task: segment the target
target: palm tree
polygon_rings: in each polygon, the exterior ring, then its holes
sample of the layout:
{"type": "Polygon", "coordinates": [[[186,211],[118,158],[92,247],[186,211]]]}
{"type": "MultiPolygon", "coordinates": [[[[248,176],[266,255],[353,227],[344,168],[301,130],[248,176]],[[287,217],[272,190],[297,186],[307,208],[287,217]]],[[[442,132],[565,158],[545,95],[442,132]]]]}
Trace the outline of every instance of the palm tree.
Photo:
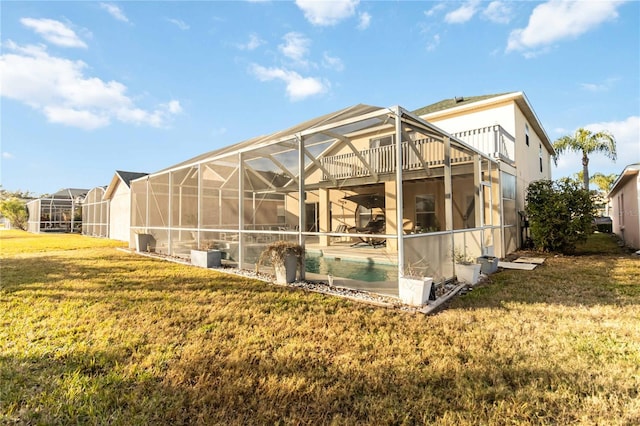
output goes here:
{"type": "Polygon", "coordinates": [[[583,186],[585,190],[589,190],[589,174],[588,169],[589,159],[589,155],[593,153],[602,153],[606,156],[614,161],[616,160],[616,144],[615,139],[612,134],[607,131],[601,131],[595,133],[583,128],[578,128],[573,136],[569,135],[564,136],[556,140],[553,144],[556,154],[554,157],[554,161],[557,166],[557,156],[567,151],[582,152],[583,178],[583,186]]]}
{"type": "Polygon", "coordinates": [[[607,175],[597,172],[590,178],[590,183],[595,184],[603,193],[608,194],[613,184],[618,176],[616,173],[607,175]]]}

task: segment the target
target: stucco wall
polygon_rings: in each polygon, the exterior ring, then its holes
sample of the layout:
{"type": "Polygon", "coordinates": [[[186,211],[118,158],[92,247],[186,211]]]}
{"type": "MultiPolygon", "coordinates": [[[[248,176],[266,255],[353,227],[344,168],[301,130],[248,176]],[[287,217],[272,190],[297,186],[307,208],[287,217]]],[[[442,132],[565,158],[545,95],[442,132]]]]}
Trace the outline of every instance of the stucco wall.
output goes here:
{"type": "Polygon", "coordinates": [[[613,232],[623,239],[626,245],[635,249],[640,249],[640,195],[639,191],[640,185],[640,174],[637,174],[626,182],[611,198],[612,208],[613,232]],[[621,200],[623,200],[623,205],[621,205],[621,200]]]}
{"type": "Polygon", "coordinates": [[[124,184],[120,182],[114,191],[110,204],[109,229],[110,231],[109,238],[124,241],[129,241],[130,237],[130,208],[131,204],[130,199],[130,189],[124,184]]]}
{"type": "Polygon", "coordinates": [[[541,137],[535,132],[534,128],[514,101],[508,100],[498,104],[493,104],[474,110],[468,110],[456,113],[444,111],[424,116],[427,120],[446,131],[452,133],[479,128],[496,124],[500,125],[516,139],[515,148],[515,169],[512,173],[516,176],[516,211],[523,211],[525,206],[526,189],[531,182],[542,179],[551,179],[551,155],[542,143],[541,137]],[[529,144],[526,143],[526,129],[528,125],[529,144]],[[540,158],[542,158],[542,172],[540,168],[540,158]]]}

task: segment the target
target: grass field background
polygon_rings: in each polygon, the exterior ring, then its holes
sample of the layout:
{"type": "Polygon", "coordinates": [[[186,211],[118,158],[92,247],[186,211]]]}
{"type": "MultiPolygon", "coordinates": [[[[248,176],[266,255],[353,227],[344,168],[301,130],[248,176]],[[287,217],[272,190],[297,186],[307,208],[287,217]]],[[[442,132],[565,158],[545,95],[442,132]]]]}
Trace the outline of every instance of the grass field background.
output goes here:
{"type": "Polygon", "coordinates": [[[116,251],[120,243],[74,235],[36,235],[15,231],[0,231],[0,424],[430,424],[443,425],[486,424],[582,424],[631,425],[640,423],[640,259],[622,252],[609,235],[595,234],[576,256],[551,256],[535,271],[501,271],[465,296],[455,298],[440,314],[427,317],[283,287],[239,277],[116,251]]]}

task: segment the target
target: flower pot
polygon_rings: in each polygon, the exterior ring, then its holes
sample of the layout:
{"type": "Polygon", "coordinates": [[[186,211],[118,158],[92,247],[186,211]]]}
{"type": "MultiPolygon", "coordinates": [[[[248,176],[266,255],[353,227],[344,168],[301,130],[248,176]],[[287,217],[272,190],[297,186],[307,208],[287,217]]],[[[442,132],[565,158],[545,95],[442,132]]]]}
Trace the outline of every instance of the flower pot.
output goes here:
{"type": "Polygon", "coordinates": [[[433,283],[433,279],[428,277],[426,278],[415,278],[401,277],[399,283],[399,297],[403,303],[416,306],[424,305],[429,299],[433,283]]]}
{"type": "Polygon", "coordinates": [[[219,267],[221,266],[221,252],[218,250],[191,250],[191,264],[195,266],[206,268],[219,267]]]}
{"type": "Polygon", "coordinates": [[[460,264],[456,263],[455,268],[456,275],[459,282],[467,283],[473,285],[477,283],[479,279],[481,266],[480,264],[460,264]]]}
{"type": "Polygon", "coordinates": [[[296,274],[298,262],[298,259],[296,255],[291,253],[287,253],[284,261],[284,265],[278,265],[274,267],[276,275],[276,282],[279,284],[285,284],[294,282],[296,278],[296,274]]]}
{"type": "Polygon", "coordinates": [[[499,259],[495,257],[491,256],[482,256],[477,258],[477,262],[481,265],[481,273],[488,275],[496,272],[497,271],[499,259]]]}
{"type": "Polygon", "coordinates": [[[152,251],[155,247],[155,241],[154,237],[151,234],[141,233],[135,235],[136,252],[147,252],[152,251]]]}

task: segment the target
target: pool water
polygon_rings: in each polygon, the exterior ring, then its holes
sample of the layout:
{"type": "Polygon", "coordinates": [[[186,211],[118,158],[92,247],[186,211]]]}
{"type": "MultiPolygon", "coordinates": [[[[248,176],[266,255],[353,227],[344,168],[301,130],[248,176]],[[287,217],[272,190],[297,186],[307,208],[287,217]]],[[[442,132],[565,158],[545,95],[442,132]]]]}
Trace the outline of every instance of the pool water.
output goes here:
{"type": "Polygon", "coordinates": [[[357,262],[319,256],[311,256],[307,255],[305,258],[305,268],[307,272],[315,273],[323,275],[330,274],[335,277],[346,278],[367,282],[388,281],[393,281],[397,280],[397,267],[390,265],[386,265],[376,264],[372,261],[366,262],[357,262]]]}

